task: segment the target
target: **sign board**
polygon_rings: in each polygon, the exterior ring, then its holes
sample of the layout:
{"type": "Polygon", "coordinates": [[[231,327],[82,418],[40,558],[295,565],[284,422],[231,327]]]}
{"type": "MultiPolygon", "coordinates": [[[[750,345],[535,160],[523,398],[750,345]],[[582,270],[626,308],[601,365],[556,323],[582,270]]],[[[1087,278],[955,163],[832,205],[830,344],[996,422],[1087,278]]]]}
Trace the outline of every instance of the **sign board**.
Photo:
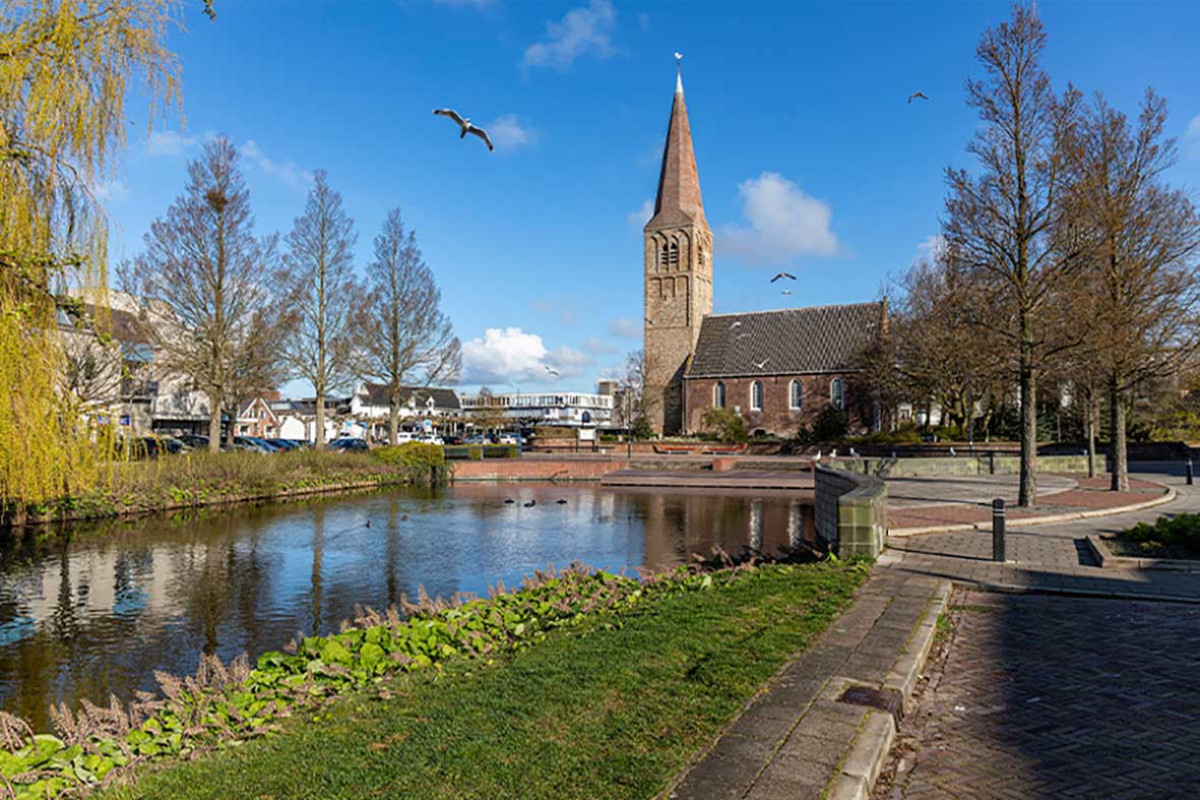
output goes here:
{"type": "Polygon", "coordinates": [[[596,441],[596,428],[578,428],[578,441],[596,441]]]}

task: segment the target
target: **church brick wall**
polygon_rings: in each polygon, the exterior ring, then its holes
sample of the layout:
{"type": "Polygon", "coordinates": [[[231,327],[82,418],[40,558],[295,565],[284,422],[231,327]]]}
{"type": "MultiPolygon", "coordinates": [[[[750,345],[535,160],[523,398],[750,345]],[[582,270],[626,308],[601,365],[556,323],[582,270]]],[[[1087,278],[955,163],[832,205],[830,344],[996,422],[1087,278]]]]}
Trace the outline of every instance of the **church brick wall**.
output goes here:
{"type": "Polygon", "coordinates": [[[831,380],[841,377],[845,388],[845,401],[850,435],[868,433],[873,418],[871,398],[862,396],[862,390],[854,372],[798,375],[777,375],[718,378],[690,378],[685,381],[686,432],[697,433],[703,428],[701,421],[706,411],[714,405],[714,391],[718,380],[725,384],[726,408],[738,408],[751,435],[757,430],[783,437],[794,437],[801,426],[811,426],[830,402],[831,380]],[[751,386],[756,379],[763,382],[763,407],[761,411],[751,410],[751,386]],[[790,409],[790,382],[799,380],[803,388],[802,409],[790,409]]]}

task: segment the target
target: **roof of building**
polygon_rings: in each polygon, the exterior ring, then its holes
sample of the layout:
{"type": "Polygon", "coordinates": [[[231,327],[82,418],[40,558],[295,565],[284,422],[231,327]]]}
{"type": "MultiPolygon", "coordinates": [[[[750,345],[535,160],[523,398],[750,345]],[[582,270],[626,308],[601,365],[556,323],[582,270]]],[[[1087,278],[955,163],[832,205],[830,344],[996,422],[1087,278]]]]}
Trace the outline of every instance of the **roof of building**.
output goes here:
{"type": "Polygon", "coordinates": [[[710,315],[703,320],[695,352],[686,374],[687,378],[818,373],[852,370],[856,368],[856,359],[878,338],[885,311],[882,302],[824,306],[773,311],[710,315]]]}
{"type": "MultiPolygon", "coordinates": [[[[401,403],[406,404],[414,397],[417,405],[425,405],[431,396],[436,408],[449,409],[461,409],[458,396],[453,389],[431,387],[427,388],[421,387],[401,386],[401,403]]],[[[363,385],[366,404],[383,408],[389,406],[389,391],[387,385],[365,382],[363,385]]]]}
{"type": "Polygon", "coordinates": [[[678,75],[664,149],[653,217],[647,223],[647,228],[677,225],[697,221],[707,224],[704,214],[698,173],[681,79],[678,75]]]}

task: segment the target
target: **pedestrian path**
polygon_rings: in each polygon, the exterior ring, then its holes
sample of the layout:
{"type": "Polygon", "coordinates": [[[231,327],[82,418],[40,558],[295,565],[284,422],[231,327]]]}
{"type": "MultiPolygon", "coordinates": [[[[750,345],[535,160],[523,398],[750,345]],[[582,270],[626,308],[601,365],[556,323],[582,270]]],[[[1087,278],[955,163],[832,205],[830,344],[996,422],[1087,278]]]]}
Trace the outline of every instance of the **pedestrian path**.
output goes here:
{"type": "Polygon", "coordinates": [[[1177,497],[1165,505],[1109,516],[1034,526],[1022,527],[1020,519],[1009,519],[1006,541],[1007,563],[992,562],[991,530],[957,531],[889,539],[889,546],[877,563],[884,568],[894,568],[905,574],[946,579],[984,589],[1007,591],[1045,591],[1091,596],[1200,602],[1200,575],[1165,571],[1106,569],[1096,564],[1086,543],[1087,535],[1116,533],[1139,521],[1151,522],[1161,514],[1200,511],[1200,487],[1186,486],[1183,480],[1174,476],[1143,475],[1138,478],[1159,480],[1176,491],[1177,497]]]}
{"type": "Polygon", "coordinates": [[[1200,648],[1200,607],[1164,603],[989,593],[956,589],[949,608],[952,631],[943,658],[933,658],[920,699],[902,724],[888,769],[874,790],[875,800],[1007,800],[1011,798],[1192,798],[1200,796],[1200,695],[1194,683],[1195,654],[1200,648]]]}
{"type": "Polygon", "coordinates": [[[855,602],[815,644],[789,663],[710,748],[682,774],[669,795],[673,800],[756,800],[864,797],[875,780],[896,730],[892,712],[839,701],[848,686],[876,689],[899,706],[910,695],[950,587],[946,581],[876,569],[859,592],[855,602]]]}

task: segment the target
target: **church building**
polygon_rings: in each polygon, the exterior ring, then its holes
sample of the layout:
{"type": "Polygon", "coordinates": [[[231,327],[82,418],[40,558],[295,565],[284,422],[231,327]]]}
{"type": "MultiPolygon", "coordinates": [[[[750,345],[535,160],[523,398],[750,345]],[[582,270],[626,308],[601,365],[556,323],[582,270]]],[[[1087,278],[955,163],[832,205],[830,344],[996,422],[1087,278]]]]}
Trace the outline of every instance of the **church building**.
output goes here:
{"type": "Polygon", "coordinates": [[[859,378],[858,362],[862,353],[887,331],[887,304],[878,302],[717,315],[713,313],[713,235],[705,217],[681,76],[677,78],[653,215],[644,228],[644,300],[645,412],[656,433],[675,435],[700,431],[705,411],[714,406],[732,408],[744,418],[749,431],[791,437],[831,405],[845,413],[851,433],[874,429],[877,412],[869,389],[859,378]]]}

